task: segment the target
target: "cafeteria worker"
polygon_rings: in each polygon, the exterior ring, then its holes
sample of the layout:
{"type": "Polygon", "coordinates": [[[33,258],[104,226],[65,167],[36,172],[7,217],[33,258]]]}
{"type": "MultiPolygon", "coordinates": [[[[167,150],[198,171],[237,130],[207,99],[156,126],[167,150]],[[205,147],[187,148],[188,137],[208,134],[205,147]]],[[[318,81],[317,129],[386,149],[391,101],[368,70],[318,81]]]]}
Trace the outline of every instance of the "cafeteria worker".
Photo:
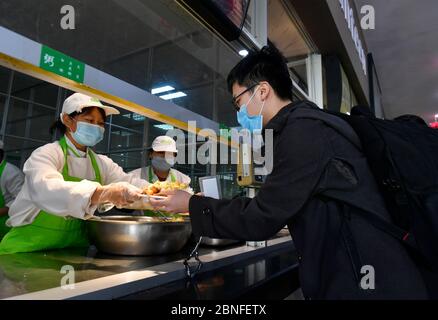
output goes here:
{"type": "Polygon", "coordinates": [[[172,168],[176,161],[176,156],[178,152],[175,140],[168,136],[157,136],[154,140],[150,149],[149,157],[151,165],[140,168],[130,172],[130,174],[148,181],[149,183],[153,183],[157,181],[180,182],[189,185],[191,181],[190,177],[177,170],[172,168]]]}
{"type": "MultiPolygon", "coordinates": [[[[172,168],[176,161],[176,156],[178,152],[175,140],[168,136],[159,136],[155,138],[149,151],[149,159],[152,165],[139,168],[129,173],[135,177],[147,180],[150,184],[160,181],[175,182],[184,184],[189,187],[191,181],[190,177],[177,170],[172,168]]],[[[144,210],[143,214],[147,216],[161,216],[157,212],[150,210],[144,210]]],[[[165,214],[164,211],[161,215],[165,214]]]]}
{"type": "Polygon", "coordinates": [[[0,243],[0,255],[5,254],[76,247],[84,247],[89,245],[84,220],[91,218],[100,204],[112,203],[117,207],[122,207],[140,199],[143,188],[147,186],[149,182],[127,174],[108,157],[96,154],[91,148],[103,140],[106,116],[120,114],[116,109],[102,104],[99,100],[80,93],[75,93],[65,100],[60,118],[51,129],[61,130],[62,136],[60,140],[43,146],[34,151],[24,165],[25,184],[9,209],[8,226],[12,227],[0,243]]]}

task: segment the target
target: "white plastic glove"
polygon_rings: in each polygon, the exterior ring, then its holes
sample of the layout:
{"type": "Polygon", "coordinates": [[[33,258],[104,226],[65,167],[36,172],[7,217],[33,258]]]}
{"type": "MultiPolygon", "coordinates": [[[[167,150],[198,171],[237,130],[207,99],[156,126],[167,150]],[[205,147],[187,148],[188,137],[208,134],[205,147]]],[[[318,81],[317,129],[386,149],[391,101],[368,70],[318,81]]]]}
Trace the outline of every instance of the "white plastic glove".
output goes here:
{"type": "Polygon", "coordinates": [[[100,187],[96,192],[99,192],[96,204],[100,205],[103,204],[110,203],[114,204],[118,208],[122,208],[132,203],[141,199],[143,195],[142,194],[142,190],[134,186],[127,182],[119,182],[100,187]]]}

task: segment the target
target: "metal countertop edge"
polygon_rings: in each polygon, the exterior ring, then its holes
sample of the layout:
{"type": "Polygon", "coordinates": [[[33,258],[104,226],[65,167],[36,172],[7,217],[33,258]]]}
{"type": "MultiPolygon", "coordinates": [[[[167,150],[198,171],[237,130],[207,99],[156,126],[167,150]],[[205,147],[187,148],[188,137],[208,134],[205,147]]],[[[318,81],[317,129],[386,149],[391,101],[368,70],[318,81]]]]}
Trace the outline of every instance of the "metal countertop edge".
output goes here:
{"type": "MultiPolygon", "coordinates": [[[[119,298],[168,283],[186,278],[182,262],[183,260],[176,261],[150,267],[144,269],[136,270],[76,283],[74,288],[70,289],[65,289],[58,287],[16,296],[9,297],[3,300],[109,300],[119,298]]],[[[204,265],[201,272],[204,272],[219,268],[230,264],[255,257],[278,250],[289,248],[293,248],[293,243],[289,235],[278,239],[268,240],[268,247],[251,247],[244,245],[219,252],[213,252],[199,256],[204,265]]]]}

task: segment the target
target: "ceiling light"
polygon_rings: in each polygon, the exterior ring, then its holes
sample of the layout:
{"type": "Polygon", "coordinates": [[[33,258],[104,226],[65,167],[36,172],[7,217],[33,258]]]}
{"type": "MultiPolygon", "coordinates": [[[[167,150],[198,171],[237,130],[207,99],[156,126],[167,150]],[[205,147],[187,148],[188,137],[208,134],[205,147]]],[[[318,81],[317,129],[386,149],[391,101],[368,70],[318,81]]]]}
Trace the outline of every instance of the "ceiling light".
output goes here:
{"type": "Polygon", "coordinates": [[[136,113],[132,114],[128,114],[122,115],[125,117],[129,119],[131,119],[137,121],[143,121],[145,120],[145,116],[139,114],[135,114],[136,113]]]}
{"type": "Polygon", "coordinates": [[[172,93],[160,96],[160,98],[164,99],[165,100],[170,100],[179,98],[187,96],[188,95],[183,92],[179,91],[180,92],[172,93]]]}
{"type": "Polygon", "coordinates": [[[156,94],[158,94],[170,91],[175,90],[175,88],[171,86],[167,85],[166,86],[158,87],[151,90],[151,93],[155,95],[156,94]]]}
{"type": "Polygon", "coordinates": [[[133,120],[138,121],[143,121],[145,120],[145,116],[137,114],[133,114],[132,117],[133,120]]]}
{"type": "Polygon", "coordinates": [[[165,131],[173,130],[174,128],[173,126],[165,124],[157,124],[159,125],[154,125],[155,128],[161,129],[165,131]]]}

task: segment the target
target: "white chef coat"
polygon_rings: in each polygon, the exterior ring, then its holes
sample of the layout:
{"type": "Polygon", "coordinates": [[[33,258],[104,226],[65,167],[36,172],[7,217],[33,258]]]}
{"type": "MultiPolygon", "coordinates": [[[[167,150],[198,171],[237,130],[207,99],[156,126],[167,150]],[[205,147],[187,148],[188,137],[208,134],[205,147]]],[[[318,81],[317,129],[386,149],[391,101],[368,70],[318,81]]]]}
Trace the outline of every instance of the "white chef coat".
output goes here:
{"type": "MultiPolygon", "coordinates": [[[[171,182],[172,173],[174,175],[177,182],[183,183],[189,185],[192,179],[188,176],[175,169],[171,168],[167,177],[165,181],[171,182]]],[[[132,171],[128,174],[135,176],[134,177],[147,180],[149,183],[149,173],[150,167],[148,166],[146,167],[140,168],[132,171]]],[[[152,183],[157,181],[159,180],[153,170],[152,171],[152,175],[153,179],[152,183]]]]}
{"type": "MultiPolygon", "coordinates": [[[[84,178],[81,182],[64,181],[62,174],[65,160],[61,146],[56,142],[42,146],[34,151],[24,165],[25,182],[21,191],[9,209],[9,218],[6,224],[12,227],[26,225],[33,222],[40,210],[59,216],[86,219],[91,218],[98,206],[91,206],[91,197],[100,183],[94,182],[95,174],[88,154],[77,149],[66,136],[67,145],[75,151],[68,149],[67,159],[70,176],[84,178]]],[[[140,188],[147,186],[148,182],[125,173],[122,168],[112,161],[109,157],[102,155],[96,155],[96,161],[99,167],[103,185],[119,182],[127,182],[140,188]]]]}
{"type": "Polygon", "coordinates": [[[21,189],[24,182],[24,175],[20,169],[13,165],[7,162],[3,173],[0,178],[0,188],[3,194],[4,199],[5,203],[5,207],[10,207],[12,203],[15,199],[19,193],[21,189]]]}

